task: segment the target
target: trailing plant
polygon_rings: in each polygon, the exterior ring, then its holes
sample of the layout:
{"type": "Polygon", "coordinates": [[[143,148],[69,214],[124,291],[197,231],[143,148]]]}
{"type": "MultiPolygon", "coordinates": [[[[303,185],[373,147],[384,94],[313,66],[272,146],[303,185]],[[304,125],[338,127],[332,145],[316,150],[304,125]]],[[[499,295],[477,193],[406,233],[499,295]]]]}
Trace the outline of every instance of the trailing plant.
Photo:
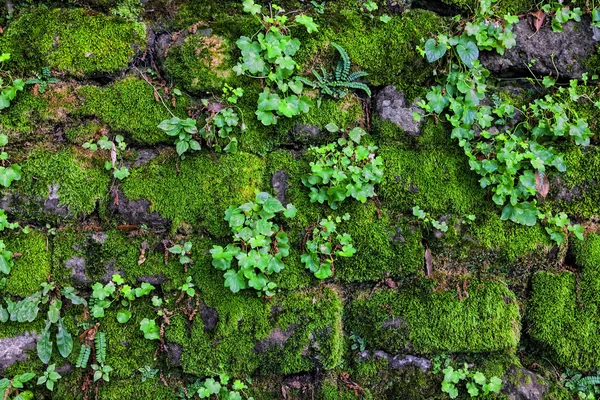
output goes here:
{"type": "Polygon", "coordinates": [[[38,356],[43,363],[47,364],[51,358],[53,350],[52,336],[55,337],[58,351],[63,358],[67,358],[71,354],[73,347],[73,340],[71,335],[64,326],[63,320],[60,313],[63,303],[61,296],[69,300],[74,305],[87,305],[86,300],[76,294],[75,289],[71,287],[66,287],[61,290],[53,283],[42,283],[42,289],[22,300],[15,302],[5,296],[5,301],[7,305],[6,309],[0,305],[0,322],[4,323],[8,320],[21,323],[26,322],[33,322],[39,314],[41,305],[48,305],[45,326],[37,343],[37,350],[38,356]],[[56,325],[56,329],[52,328],[56,325]]]}
{"type": "Polygon", "coordinates": [[[5,377],[0,380],[0,398],[8,400],[32,400],[34,397],[34,393],[29,390],[24,390],[25,384],[32,380],[36,375],[32,372],[27,372],[22,374],[16,375],[11,379],[5,377]]]}
{"type": "MultiPolygon", "coordinates": [[[[267,14],[263,14],[263,8],[252,0],[244,0],[243,5],[245,11],[257,17],[265,30],[251,37],[242,36],[236,43],[241,52],[240,62],[233,68],[237,75],[245,75],[263,80],[265,84],[264,90],[259,96],[256,114],[257,118],[265,125],[275,125],[280,117],[290,118],[297,115],[308,112],[313,103],[307,96],[302,95],[303,84],[299,76],[294,76],[298,65],[293,57],[299,50],[301,45],[300,41],[289,34],[288,16],[281,7],[271,3],[267,14]]],[[[319,26],[306,14],[295,15],[295,23],[304,25],[309,33],[316,32],[319,26]]]]}
{"type": "MultiPolygon", "coordinates": [[[[249,388],[246,383],[238,379],[232,380],[227,373],[215,374],[216,378],[211,377],[203,379],[198,379],[195,383],[188,385],[186,389],[181,388],[177,397],[187,399],[193,399],[197,396],[201,399],[211,399],[238,400],[246,399],[247,400],[253,400],[253,397],[249,397],[244,391],[249,388]]],[[[251,379],[247,377],[246,381],[249,385],[252,383],[251,379]]]]}
{"type": "Polygon", "coordinates": [[[0,97],[0,111],[9,107],[11,102],[16,96],[18,91],[23,91],[25,84],[22,79],[13,79],[10,73],[1,69],[2,64],[10,59],[10,53],[2,53],[0,56],[0,90],[1,88],[0,97]]]}
{"type": "MultiPolygon", "coordinates": [[[[104,284],[97,282],[92,285],[92,293],[90,299],[91,315],[95,318],[103,318],[105,315],[105,310],[109,308],[116,300],[124,307],[128,307],[133,300],[150,294],[156,287],[146,282],[142,282],[139,287],[134,288],[129,285],[125,284],[123,279],[119,274],[114,274],[110,283],[104,284]]],[[[127,308],[122,308],[117,313],[117,322],[124,323],[128,322],[132,315],[131,311],[127,308]]]]}
{"type": "Polygon", "coordinates": [[[502,386],[502,380],[495,376],[488,379],[481,371],[471,371],[467,363],[464,363],[462,368],[456,369],[451,365],[448,365],[441,371],[444,375],[442,386],[442,392],[447,393],[451,399],[457,398],[459,394],[459,389],[463,382],[469,397],[473,398],[481,395],[485,396],[491,393],[499,393],[502,386]]]}
{"type": "Polygon", "coordinates": [[[414,206],[412,210],[414,215],[421,220],[426,224],[430,225],[434,228],[438,230],[443,232],[447,232],[448,226],[445,221],[440,222],[434,218],[428,213],[423,210],[418,206],[414,206]]]}
{"type": "Polygon", "coordinates": [[[353,350],[362,352],[366,350],[366,339],[355,333],[354,333],[349,336],[352,341],[351,349],[353,350]]]}
{"type": "Polygon", "coordinates": [[[105,161],[105,169],[113,172],[113,176],[117,179],[122,180],[130,175],[129,169],[123,163],[123,155],[127,148],[127,145],[124,141],[124,137],[116,134],[114,142],[109,140],[107,136],[104,136],[95,143],[91,140],[83,144],[82,147],[91,150],[93,153],[99,149],[109,151],[110,155],[110,160],[105,161]]]}
{"type": "MultiPolygon", "coordinates": [[[[13,258],[14,252],[7,250],[4,241],[0,238],[0,273],[7,275],[10,274],[11,270],[14,265],[13,258]]],[[[6,229],[14,230],[18,228],[19,226],[18,222],[9,222],[4,210],[0,208],[0,232],[6,229]]],[[[0,280],[0,288],[4,287],[6,283],[6,277],[2,277],[0,280]]],[[[27,227],[23,229],[24,234],[28,232],[27,227]]]]}
{"type": "Polygon", "coordinates": [[[37,78],[32,78],[27,80],[24,84],[31,85],[39,85],[38,88],[39,93],[44,93],[46,88],[50,84],[54,84],[60,82],[60,79],[51,77],[51,70],[47,67],[43,67],[40,74],[35,74],[37,78]]]}
{"type": "Polygon", "coordinates": [[[37,381],[37,385],[45,384],[45,386],[48,390],[53,391],[54,385],[63,377],[59,373],[55,371],[56,364],[52,364],[47,366],[46,370],[43,375],[39,377],[37,381]]]}
{"type": "MultiPolygon", "coordinates": [[[[573,81],[568,89],[561,87],[555,93],[536,100],[519,110],[523,120],[518,123],[514,121],[517,110],[513,104],[496,96],[487,96],[489,71],[478,62],[479,49],[494,50],[501,54],[516,43],[510,26],[519,19],[511,16],[504,16],[505,26],[492,20],[490,9],[492,2],[488,0],[481,0],[479,13],[456,36],[450,37],[443,35],[427,40],[421,52],[430,62],[434,62],[446,55],[445,63],[440,63],[440,85],[434,86],[419,105],[428,112],[438,114],[453,126],[451,138],[457,139],[468,158],[471,169],[481,176],[479,185],[491,188],[493,202],[503,207],[501,219],[531,226],[535,225],[539,217],[546,217],[538,208],[536,200],[531,198],[538,194],[545,198],[549,187],[547,173],[551,167],[563,173],[566,168],[562,156],[549,144],[559,137],[572,137],[577,145],[587,146],[591,134],[587,123],[568,107],[562,98],[567,95],[574,101],[583,97],[577,93],[577,82],[573,81]]],[[[570,229],[580,238],[582,233],[581,227],[574,226],[570,229]]],[[[548,86],[552,85],[551,81],[545,80],[548,86]]],[[[415,119],[422,118],[415,112],[415,119]]],[[[549,220],[550,224],[558,220],[549,220]]]]}
{"type": "Polygon", "coordinates": [[[164,120],[158,125],[158,128],[164,131],[168,135],[177,137],[175,141],[176,150],[179,156],[183,159],[186,158],[184,154],[189,150],[195,150],[197,151],[201,149],[200,142],[193,137],[198,133],[198,129],[196,125],[197,121],[191,118],[187,118],[183,120],[175,116],[170,119],[164,120]]]}
{"type": "Polygon", "coordinates": [[[316,70],[312,71],[316,79],[314,82],[302,77],[298,79],[308,86],[320,90],[321,94],[325,94],[335,98],[342,98],[346,96],[351,89],[363,90],[370,98],[371,92],[369,88],[365,83],[355,81],[362,77],[368,76],[367,72],[359,71],[350,73],[351,67],[350,59],[346,51],[338,44],[331,42],[331,44],[338,52],[340,56],[336,69],[332,73],[328,73],[322,66],[320,75],[316,70]]]}
{"type": "MultiPolygon", "coordinates": [[[[310,188],[310,201],[322,204],[326,201],[332,209],[336,209],[346,198],[351,197],[363,203],[369,198],[375,197],[375,185],[381,182],[384,168],[382,158],[376,155],[377,147],[370,145],[365,146],[360,145],[361,139],[366,133],[363,129],[356,127],[335,142],[319,147],[310,147],[309,154],[316,160],[310,162],[311,171],[309,175],[302,177],[302,181],[305,186],[310,188]]],[[[331,132],[344,132],[334,124],[329,124],[325,127],[331,132]]]]}
{"type": "Polygon", "coordinates": [[[189,257],[190,253],[191,255],[192,243],[188,241],[181,245],[174,245],[168,249],[169,253],[175,254],[179,256],[179,260],[180,264],[184,266],[184,269],[187,274],[188,265],[189,266],[193,264],[193,260],[189,257]]]}
{"type": "Polygon", "coordinates": [[[325,11],[326,1],[320,2],[313,0],[311,0],[311,7],[319,14],[324,14],[325,11]]]}
{"type": "Polygon", "coordinates": [[[596,400],[598,394],[600,394],[600,371],[595,375],[584,376],[580,373],[567,369],[566,372],[561,375],[561,378],[564,382],[564,386],[573,393],[577,393],[578,398],[582,400],[596,400]]]}
{"type": "Polygon", "coordinates": [[[224,247],[215,245],[210,252],[213,258],[212,265],[216,268],[225,272],[225,287],[229,287],[234,293],[247,288],[252,288],[268,296],[273,296],[276,284],[268,278],[273,274],[278,273],[285,268],[283,259],[289,255],[289,241],[288,236],[281,226],[271,221],[277,214],[282,212],[286,218],[293,218],[297,211],[291,203],[285,208],[278,199],[265,192],[257,192],[254,202],[248,202],[238,207],[230,206],[225,213],[225,218],[233,232],[233,242],[224,247]],[[237,266],[233,265],[234,258],[237,266]]]}
{"type": "Polygon", "coordinates": [[[347,212],[343,217],[336,217],[335,219],[331,216],[321,220],[319,224],[309,234],[306,238],[305,248],[307,253],[302,254],[301,260],[310,271],[319,279],[325,279],[334,275],[334,262],[336,257],[350,257],[354,255],[356,251],[352,244],[352,237],[346,233],[341,234],[337,232],[337,225],[343,221],[347,221],[351,218],[347,212]]]}
{"type": "MultiPolygon", "coordinates": [[[[2,151],[0,153],[0,163],[3,165],[0,165],[0,185],[7,188],[11,185],[13,181],[17,181],[21,179],[22,175],[22,170],[20,166],[9,161],[8,153],[4,151],[4,147],[8,144],[8,136],[5,134],[0,134],[0,147],[2,151]]],[[[0,102],[1,105],[1,99],[0,102]]]]}

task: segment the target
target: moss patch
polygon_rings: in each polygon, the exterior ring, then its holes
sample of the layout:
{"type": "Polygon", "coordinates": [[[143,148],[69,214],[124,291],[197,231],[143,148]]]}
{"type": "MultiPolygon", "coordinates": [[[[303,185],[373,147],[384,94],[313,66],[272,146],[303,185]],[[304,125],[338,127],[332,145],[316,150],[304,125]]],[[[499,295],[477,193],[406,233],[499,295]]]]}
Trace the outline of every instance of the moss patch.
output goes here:
{"type": "Polygon", "coordinates": [[[418,354],[428,354],[440,352],[485,352],[514,349],[519,341],[520,329],[520,312],[513,293],[502,283],[480,283],[472,282],[469,288],[469,297],[460,301],[456,291],[440,292],[431,293],[428,289],[379,290],[370,295],[366,292],[352,302],[349,310],[350,314],[348,329],[358,334],[365,339],[369,347],[386,351],[392,354],[402,353],[407,349],[418,354]]]}
{"type": "Polygon", "coordinates": [[[128,66],[136,52],[144,48],[146,44],[146,30],[144,24],[114,17],[110,17],[81,9],[56,9],[34,8],[26,11],[10,24],[0,39],[0,45],[4,52],[11,53],[11,64],[29,73],[44,66],[75,75],[90,75],[115,72],[128,66]]]}
{"type": "Polygon", "coordinates": [[[550,349],[556,362],[563,366],[579,370],[591,370],[600,367],[600,317],[598,313],[598,308],[600,304],[600,276],[597,270],[585,270],[578,278],[572,273],[568,271],[556,274],[545,272],[540,272],[535,275],[533,281],[533,288],[528,315],[531,337],[550,349]]]}
{"type": "Polygon", "coordinates": [[[50,274],[50,262],[51,256],[50,249],[46,248],[47,243],[46,238],[46,234],[39,231],[33,230],[28,234],[21,233],[9,235],[3,238],[7,249],[15,253],[19,253],[22,255],[15,258],[13,267],[9,276],[8,275],[5,291],[9,294],[17,296],[27,296],[40,289],[40,284],[47,281],[50,274]]]}
{"type": "Polygon", "coordinates": [[[574,240],[574,253],[577,265],[582,267],[587,270],[600,270],[600,234],[592,233],[587,236],[584,241],[574,240]]]}
{"type": "MultiPolygon", "coordinates": [[[[106,87],[83,86],[77,92],[82,99],[82,104],[75,114],[82,116],[94,116],[107,124],[114,133],[122,133],[128,140],[132,140],[136,143],[151,145],[159,143],[172,143],[173,139],[156,127],[162,120],[172,118],[169,113],[160,102],[155,100],[153,88],[141,78],[128,77],[106,87]]],[[[187,118],[185,109],[188,104],[184,97],[179,97],[173,113],[181,118],[187,118]]]]}

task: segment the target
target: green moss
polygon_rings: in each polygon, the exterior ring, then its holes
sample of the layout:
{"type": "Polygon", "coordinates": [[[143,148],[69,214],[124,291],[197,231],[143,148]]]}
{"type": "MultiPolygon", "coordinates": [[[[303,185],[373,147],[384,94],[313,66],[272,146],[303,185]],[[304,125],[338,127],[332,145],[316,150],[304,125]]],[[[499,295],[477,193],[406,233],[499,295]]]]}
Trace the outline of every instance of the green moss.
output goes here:
{"type": "Polygon", "coordinates": [[[128,66],[136,52],[144,48],[146,44],[146,30],[144,24],[113,17],[109,17],[81,9],[58,9],[34,8],[24,12],[10,24],[0,39],[0,46],[4,52],[11,53],[11,65],[27,72],[36,71],[45,66],[75,75],[90,75],[116,72],[128,66]]]}
{"type": "Polygon", "coordinates": [[[379,190],[379,195],[384,204],[397,211],[411,215],[413,206],[417,205],[437,218],[445,214],[454,214],[458,216],[476,213],[489,207],[491,202],[485,198],[486,191],[480,187],[476,174],[469,169],[467,160],[460,150],[452,148],[429,147],[418,150],[400,148],[390,145],[383,145],[378,154],[383,158],[385,170],[384,178],[379,190]]]}
{"type": "MultiPolygon", "coordinates": [[[[407,10],[399,16],[395,16],[386,24],[373,20],[364,20],[359,14],[359,7],[352,7],[333,14],[329,20],[323,23],[320,34],[302,38],[303,47],[299,56],[302,66],[301,71],[308,71],[316,65],[321,66],[323,49],[329,41],[336,42],[346,50],[355,69],[369,73],[365,80],[374,86],[395,85],[398,89],[407,91],[408,98],[412,99],[424,93],[424,87],[419,85],[430,78],[433,68],[428,62],[419,55],[416,49],[421,40],[441,31],[445,25],[444,19],[429,11],[417,10],[407,10]]],[[[336,64],[328,64],[322,66],[329,70],[336,64]]]]}
{"type": "Polygon", "coordinates": [[[469,257],[469,253],[474,248],[478,248],[485,251],[490,251],[500,256],[501,263],[512,263],[525,256],[531,255],[535,258],[539,259],[542,254],[547,254],[553,248],[553,244],[545,230],[542,226],[538,225],[531,227],[516,224],[510,221],[502,221],[497,214],[486,214],[478,216],[475,224],[470,231],[470,238],[473,242],[471,246],[465,245],[463,250],[468,253],[464,255],[469,257]]]}
{"type": "Polygon", "coordinates": [[[42,232],[33,230],[29,233],[11,234],[3,237],[7,249],[15,253],[19,253],[22,255],[15,258],[14,265],[8,278],[5,290],[7,293],[18,296],[26,296],[38,290],[41,283],[46,282],[50,273],[50,252],[47,247],[47,236],[42,232]]]}
{"type": "Polygon", "coordinates": [[[554,210],[567,212],[571,216],[590,217],[600,214],[600,190],[597,184],[597,172],[600,168],[600,149],[595,146],[582,147],[574,146],[569,146],[564,149],[564,158],[567,168],[566,172],[560,174],[559,179],[552,184],[550,195],[553,200],[549,203],[554,210]]]}
{"type": "Polygon", "coordinates": [[[316,366],[327,370],[333,368],[341,360],[341,302],[336,292],[329,288],[317,289],[304,292],[294,292],[269,299],[260,299],[251,293],[232,294],[227,288],[216,287],[209,291],[204,281],[198,281],[202,293],[207,295],[203,299],[209,307],[213,307],[218,315],[218,321],[213,330],[205,329],[203,321],[197,318],[189,327],[181,318],[177,318],[167,330],[168,339],[183,346],[182,364],[185,372],[202,375],[217,369],[220,363],[233,375],[246,374],[254,372],[260,375],[278,373],[288,374],[313,370],[316,366]]]}
{"type": "Polygon", "coordinates": [[[485,352],[514,349],[519,342],[520,324],[520,312],[514,295],[503,283],[472,283],[469,288],[469,297],[460,301],[456,291],[434,292],[424,289],[415,288],[399,290],[378,290],[371,295],[365,293],[350,304],[348,330],[356,333],[365,338],[368,346],[395,354],[411,349],[411,353],[422,354],[429,354],[441,352],[485,352]]]}
{"type": "Polygon", "coordinates": [[[0,126],[2,130],[11,134],[11,142],[26,138],[34,132],[36,127],[36,121],[40,120],[40,115],[47,106],[47,101],[40,96],[35,96],[28,92],[23,93],[19,93],[9,108],[0,113],[0,126]]]}
{"type": "MultiPolygon", "coordinates": [[[[525,13],[534,10],[536,6],[535,2],[531,0],[499,0],[494,3],[492,8],[493,14],[500,17],[506,14],[511,14],[516,15],[525,13]]],[[[443,0],[443,2],[451,6],[454,6],[464,10],[468,10],[470,13],[474,13],[479,6],[479,0],[443,0]]],[[[536,7],[539,8],[539,2],[536,7]]]]}
{"type": "MultiPolygon", "coordinates": [[[[128,77],[106,87],[83,86],[77,92],[83,99],[82,106],[75,112],[79,116],[94,116],[107,124],[114,133],[121,133],[128,139],[140,144],[152,145],[159,143],[173,143],[173,139],[156,127],[162,120],[171,118],[171,114],[167,111],[161,103],[155,100],[153,88],[142,79],[128,77]]],[[[173,113],[183,119],[187,114],[185,110],[188,103],[185,97],[179,97],[173,113]]]]}
{"type": "Polygon", "coordinates": [[[74,216],[82,214],[88,214],[95,210],[97,201],[107,198],[110,175],[102,168],[89,168],[73,150],[66,149],[56,153],[49,152],[45,149],[40,149],[33,151],[25,161],[21,163],[23,170],[23,176],[21,180],[12,184],[11,189],[33,200],[37,198],[47,199],[54,190],[58,196],[60,205],[67,206],[70,214],[74,216]]]}
{"type": "Polygon", "coordinates": [[[181,44],[176,46],[171,46],[165,64],[165,70],[183,89],[193,92],[211,92],[219,94],[225,83],[230,81],[232,74],[231,45],[227,39],[214,35],[209,37],[199,33],[187,36],[181,44]]]}
{"type": "Polygon", "coordinates": [[[580,266],[587,270],[596,270],[600,269],[600,234],[592,233],[587,236],[584,241],[574,240],[574,249],[575,260],[578,266],[580,266]]]}
{"type": "Polygon", "coordinates": [[[528,312],[528,319],[530,323],[530,336],[552,351],[554,361],[563,366],[579,370],[590,370],[600,368],[600,317],[597,310],[600,305],[600,276],[597,270],[585,270],[578,278],[572,273],[567,271],[557,274],[546,272],[538,272],[533,278],[533,291],[528,312]]]}
{"type": "Polygon", "coordinates": [[[239,205],[253,198],[255,190],[263,188],[265,183],[263,179],[264,162],[256,156],[240,152],[235,155],[214,155],[202,153],[192,156],[180,161],[177,155],[172,153],[158,157],[149,164],[133,170],[130,177],[123,182],[123,190],[127,198],[131,200],[142,198],[148,199],[151,203],[151,208],[162,216],[171,219],[175,227],[184,222],[205,229],[216,236],[228,236],[231,232],[223,218],[225,210],[231,205],[239,205]]]}
{"type": "Polygon", "coordinates": [[[89,122],[81,125],[77,125],[70,127],[65,130],[65,136],[70,143],[80,145],[92,139],[96,139],[101,130],[103,126],[95,122],[89,122]]]}

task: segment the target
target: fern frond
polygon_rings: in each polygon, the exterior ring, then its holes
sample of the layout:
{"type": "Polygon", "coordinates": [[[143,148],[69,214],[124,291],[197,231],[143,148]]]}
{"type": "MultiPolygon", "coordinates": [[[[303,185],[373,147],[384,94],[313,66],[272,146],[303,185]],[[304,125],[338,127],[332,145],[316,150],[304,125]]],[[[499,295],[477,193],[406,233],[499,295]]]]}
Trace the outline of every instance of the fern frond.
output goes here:
{"type": "Polygon", "coordinates": [[[96,358],[98,363],[103,365],[106,359],[106,334],[103,332],[97,332],[95,336],[96,354],[96,358]]]}
{"type": "Polygon", "coordinates": [[[365,84],[360,82],[336,82],[335,86],[348,88],[351,89],[359,89],[364,91],[369,97],[371,96],[371,92],[369,87],[365,84]]]}
{"type": "Polygon", "coordinates": [[[76,367],[79,368],[86,368],[91,352],[91,348],[87,346],[84,344],[82,344],[80,350],[76,363],[76,367]]]}
{"type": "Polygon", "coordinates": [[[351,73],[346,80],[351,82],[363,77],[368,76],[368,73],[367,73],[363,71],[359,71],[351,73]]]}
{"type": "Polygon", "coordinates": [[[336,80],[347,80],[348,75],[351,67],[350,59],[346,51],[339,45],[333,42],[331,42],[331,44],[338,52],[340,54],[341,60],[343,63],[343,68],[340,77],[336,80]]]}
{"type": "Polygon", "coordinates": [[[579,386],[580,385],[588,386],[595,385],[600,385],[600,376],[588,376],[583,378],[582,378],[577,382],[579,386]]]}
{"type": "Polygon", "coordinates": [[[344,67],[343,60],[341,59],[339,59],[335,71],[335,79],[339,81],[340,80],[342,80],[342,76],[344,67]]]}
{"type": "Polygon", "coordinates": [[[305,85],[310,87],[315,88],[316,86],[315,82],[309,80],[309,79],[302,77],[297,77],[297,80],[301,82],[305,85]]]}
{"type": "Polygon", "coordinates": [[[322,85],[324,81],[323,77],[315,70],[312,70],[313,74],[317,80],[318,83],[322,85]]]}

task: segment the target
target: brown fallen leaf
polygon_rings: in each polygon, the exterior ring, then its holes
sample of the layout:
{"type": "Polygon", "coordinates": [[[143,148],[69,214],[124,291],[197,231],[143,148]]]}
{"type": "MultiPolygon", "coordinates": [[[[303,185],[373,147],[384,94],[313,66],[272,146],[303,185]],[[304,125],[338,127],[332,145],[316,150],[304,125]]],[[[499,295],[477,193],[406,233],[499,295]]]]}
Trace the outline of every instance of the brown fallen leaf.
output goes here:
{"type": "Polygon", "coordinates": [[[540,195],[544,198],[546,197],[549,191],[549,181],[546,174],[536,171],[535,175],[536,185],[536,189],[540,195]]]}
{"type": "Polygon", "coordinates": [[[431,252],[429,248],[426,248],[425,253],[426,276],[426,277],[431,279],[432,275],[433,259],[431,252]]]}
{"type": "Polygon", "coordinates": [[[544,23],[546,14],[541,10],[539,10],[535,12],[530,13],[533,18],[533,26],[535,30],[536,33],[540,30],[544,23]]]}
{"type": "Polygon", "coordinates": [[[112,145],[110,153],[112,167],[115,168],[117,160],[117,154],[116,147],[114,143],[112,143],[112,145]]]}

